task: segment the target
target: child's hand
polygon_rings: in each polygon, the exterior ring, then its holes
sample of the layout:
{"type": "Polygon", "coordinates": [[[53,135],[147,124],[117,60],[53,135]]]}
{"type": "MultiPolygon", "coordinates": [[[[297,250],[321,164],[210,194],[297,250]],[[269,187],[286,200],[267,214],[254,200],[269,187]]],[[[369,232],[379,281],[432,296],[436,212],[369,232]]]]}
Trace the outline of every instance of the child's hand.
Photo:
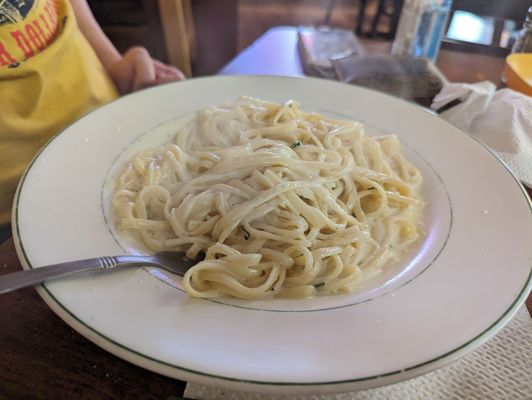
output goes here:
{"type": "Polygon", "coordinates": [[[126,52],[121,59],[108,66],[107,71],[121,95],[139,90],[143,88],[163,83],[186,79],[181,71],[174,67],[163,63],[157,60],[152,59],[147,50],[142,47],[133,47],[126,52]]]}

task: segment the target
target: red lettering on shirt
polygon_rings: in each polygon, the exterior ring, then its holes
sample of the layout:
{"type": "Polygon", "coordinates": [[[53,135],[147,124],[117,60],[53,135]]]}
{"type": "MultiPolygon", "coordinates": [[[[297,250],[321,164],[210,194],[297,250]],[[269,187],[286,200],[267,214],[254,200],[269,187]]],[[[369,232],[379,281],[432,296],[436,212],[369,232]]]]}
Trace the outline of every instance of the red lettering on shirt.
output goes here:
{"type": "Polygon", "coordinates": [[[36,19],[32,21],[32,24],[38,33],[38,34],[44,43],[45,47],[51,42],[50,37],[51,36],[47,36],[39,23],[40,22],[36,19]]]}
{"type": "Polygon", "coordinates": [[[22,51],[24,55],[25,59],[27,59],[31,57],[35,54],[28,39],[26,37],[22,31],[18,30],[11,32],[11,36],[16,40],[18,46],[22,51]]]}
{"type": "Polygon", "coordinates": [[[16,63],[16,61],[10,54],[4,46],[2,42],[0,42],[0,65],[2,66],[11,65],[16,63]]]}
{"type": "Polygon", "coordinates": [[[35,47],[40,51],[44,50],[46,48],[46,44],[45,40],[42,40],[40,36],[33,26],[30,24],[26,24],[24,27],[27,35],[34,47],[35,47]]]}
{"type": "Polygon", "coordinates": [[[53,5],[51,1],[49,1],[45,4],[44,9],[48,16],[50,23],[50,25],[55,28],[53,29],[55,30],[57,26],[57,22],[58,18],[56,9],[53,5]]]}
{"type": "Polygon", "coordinates": [[[42,23],[44,26],[44,31],[46,32],[47,42],[48,43],[50,43],[53,39],[55,35],[55,30],[50,29],[50,26],[47,21],[44,14],[42,14],[38,16],[40,17],[42,23]]]}
{"type": "MultiPolygon", "coordinates": [[[[46,48],[54,39],[58,32],[58,16],[56,8],[54,4],[54,0],[47,0],[44,6],[44,10],[31,21],[27,20],[14,31],[10,32],[11,37],[16,41],[18,47],[21,51],[22,55],[17,51],[15,55],[12,50],[12,54],[4,53],[0,53],[2,57],[0,65],[10,65],[18,61],[27,60],[46,48]]],[[[10,48],[10,43],[5,43],[4,47],[10,48]]]]}

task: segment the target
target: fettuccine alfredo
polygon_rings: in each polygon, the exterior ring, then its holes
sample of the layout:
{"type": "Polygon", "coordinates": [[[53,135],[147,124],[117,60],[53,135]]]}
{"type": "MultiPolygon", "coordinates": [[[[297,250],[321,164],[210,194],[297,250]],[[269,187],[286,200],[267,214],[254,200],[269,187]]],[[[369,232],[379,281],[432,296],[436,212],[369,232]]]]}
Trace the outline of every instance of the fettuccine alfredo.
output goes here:
{"type": "Polygon", "coordinates": [[[275,296],[292,297],[311,297],[315,295],[351,292],[364,280],[379,273],[389,261],[396,259],[418,238],[423,203],[419,195],[421,174],[403,155],[399,140],[394,136],[372,137],[365,134],[363,125],[359,122],[332,119],[319,114],[303,112],[294,101],[279,104],[243,97],[230,104],[210,107],[199,112],[191,122],[177,133],[173,142],[156,149],[147,150],[134,156],[118,177],[112,205],[120,229],[134,233],[151,251],[182,250],[192,259],[202,251],[206,257],[184,275],[183,286],[192,297],[231,296],[248,299],[261,299],[275,296]]]}

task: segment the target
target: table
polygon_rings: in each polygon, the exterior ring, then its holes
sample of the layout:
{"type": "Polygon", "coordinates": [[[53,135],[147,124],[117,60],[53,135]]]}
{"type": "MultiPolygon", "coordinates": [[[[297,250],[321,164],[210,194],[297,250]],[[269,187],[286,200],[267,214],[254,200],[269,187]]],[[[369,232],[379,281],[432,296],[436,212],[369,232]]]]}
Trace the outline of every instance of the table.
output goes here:
{"type": "MultiPolygon", "coordinates": [[[[236,74],[305,76],[299,57],[297,47],[297,29],[293,27],[276,27],[264,34],[223,68],[219,74],[236,74]]],[[[446,78],[451,82],[466,82],[470,83],[488,80],[500,85],[500,77],[504,64],[504,58],[481,54],[471,54],[447,50],[441,50],[436,61],[436,65],[446,78]]],[[[381,40],[359,39],[367,53],[389,53],[391,48],[391,42],[381,40]]]]}
{"type": "MultiPolygon", "coordinates": [[[[137,367],[106,352],[75,332],[53,313],[44,303],[33,288],[29,288],[0,296],[0,399],[39,398],[114,399],[146,399],[175,400],[184,391],[185,383],[162,376],[137,367]]],[[[221,74],[256,74],[303,75],[294,40],[285,35],[292,28],[276,28],[261,38],[222,69],[221,74]],[[267,56],[273,52],[277,57],[267,56]]],[[[487,79],[497,81],[504,61],[494,57],[459,53],[442,50],[436,64],[449,80],[471,82],[487,79]]],[[[12,240],[0,244],[0,275],[21,270],[12,240]]],[[[368,41],[363,42],[368,51],[387,52],[390,46],[388,42],[368,41]]],[[[532,311],[532,297],[527,300],[528,311],[532,311]]],[[[532,190],[527,191],[532,196],[532,190]]]]}

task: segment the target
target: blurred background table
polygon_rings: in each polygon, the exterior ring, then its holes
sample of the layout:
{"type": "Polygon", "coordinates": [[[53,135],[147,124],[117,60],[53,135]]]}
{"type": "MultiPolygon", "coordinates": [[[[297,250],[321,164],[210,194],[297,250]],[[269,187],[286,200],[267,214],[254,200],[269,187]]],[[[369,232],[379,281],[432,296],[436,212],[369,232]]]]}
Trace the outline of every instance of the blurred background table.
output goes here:
{"type": "MultiPolygon", "coordinates": [[[[393,40],[403,0],[267,0],[123,0],[110,2],[105,0],[88,0],[98,22],[121,52],[134,45],[145,45],[155,57],[174,64],[194,76],[213,74],[272,27],[306,25],[329,25],[355,31],[359,37],[388,41],[393,40]]],[[[501,60],[509,51],[517,31],[521,28],[530,0],[481,1],[475,0],[453,0],[447,31],[442,44],[443,48],[456,51],[453,62],[460,58],[458,53],[490,55],[501,60]]],[[[493,68],[484,68],[486,75],[471,76],[472,81],[482,80],[489,75],[489,79],[499,81],[498,65],[493,64],[493,68]]],[[[476,57],[472,61],[492,63],[492,58],[476,57]]],[[[454,68],[461,68],[466,61],[462,60],[454,68]]],[[[446,57],[442,53],[440,57],[444,63],[446,57]]],[[[449,80],[454,81],[454,76],[448,75],[449,80]]]]}
{"type": "MultiPolygon", "coordinates": [[[[227,64],[220,72],[220,74],[263,74],[297,76],[305,76],[298,52],[297,39],[297,28],[292,26],[286,26],[272,28],[264,34],[227,64]]],[[[454,50],[441,49],[437,58],[436,65],[449,82],[466,82],[471,83],[486,80],[499,84],[504,64],[504,58],[499,56],[476,53],[467,53],[454,50]]],[[[364,38],[359,40],[367,53],[390,54],[391,42],[386,40],[364,38]]]]}

